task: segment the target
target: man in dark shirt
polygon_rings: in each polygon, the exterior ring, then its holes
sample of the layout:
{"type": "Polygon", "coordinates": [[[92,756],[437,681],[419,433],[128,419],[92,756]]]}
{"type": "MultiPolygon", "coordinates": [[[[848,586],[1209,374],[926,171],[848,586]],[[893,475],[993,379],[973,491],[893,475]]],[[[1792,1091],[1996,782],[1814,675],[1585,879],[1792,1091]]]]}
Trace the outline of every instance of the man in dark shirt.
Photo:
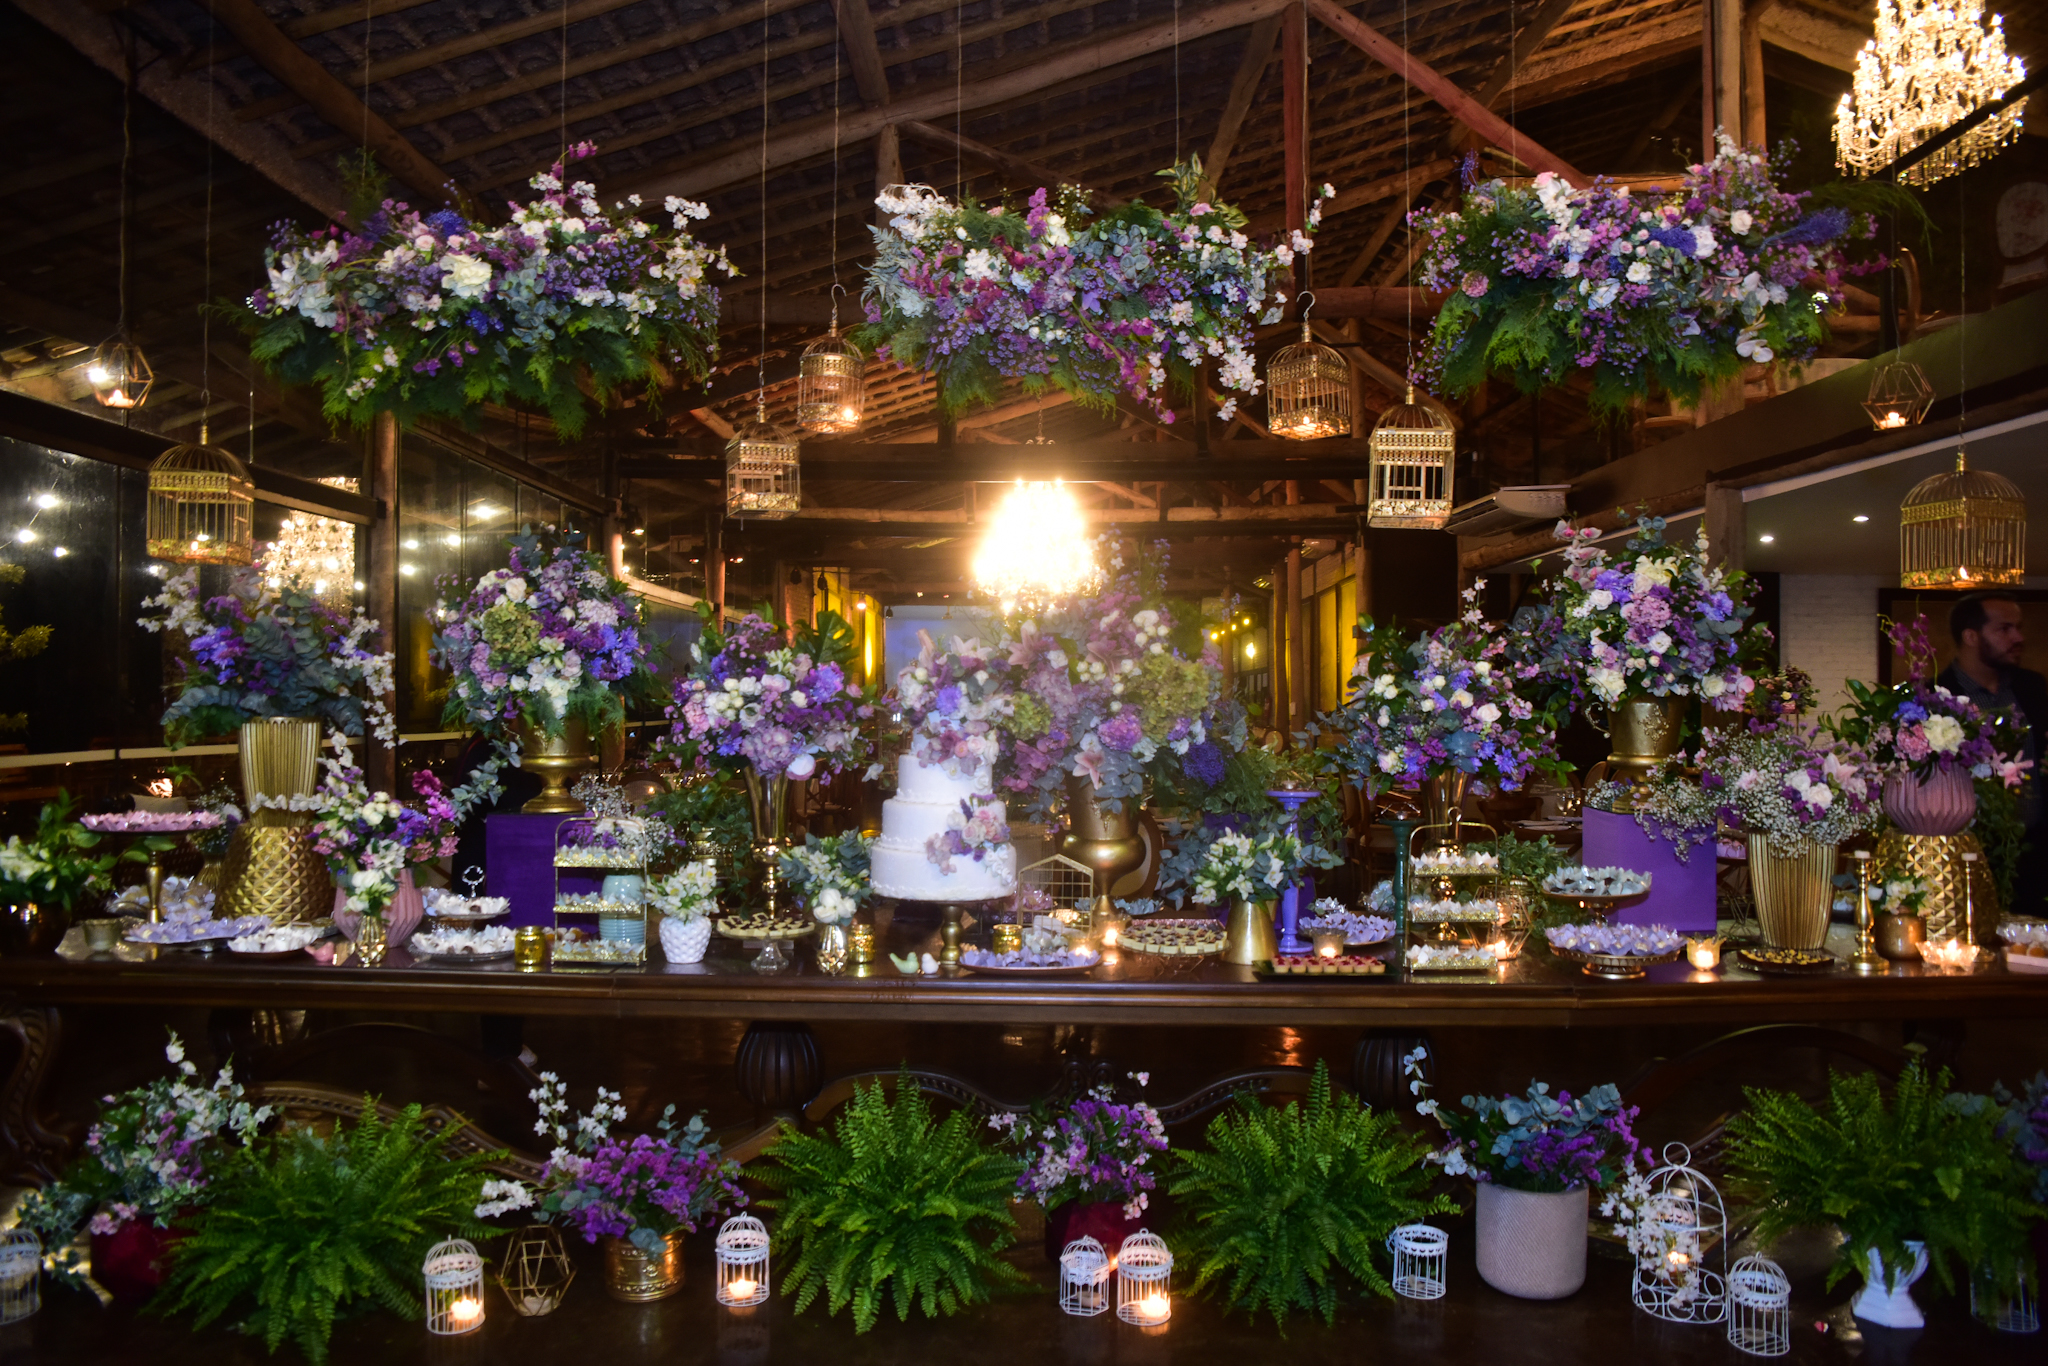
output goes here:
{"type": "Polygon", "coordinates": [[[2013,708],[2029,729],[2024,756],[2034,763],[2020,791],[2025,837],[2010,914],[2039,917],[2048,893],[2048,849],[2043,846],[2043,791],[2041,769],[2044,735],[2048,735],[2048,680],[2040,673],[2019,666],[2024,644],[2019,601],[1995,591],[1969,594],[1955,603],[1948,619],[1957,654],[1936,683],[1986,709],[2013,708]]]}

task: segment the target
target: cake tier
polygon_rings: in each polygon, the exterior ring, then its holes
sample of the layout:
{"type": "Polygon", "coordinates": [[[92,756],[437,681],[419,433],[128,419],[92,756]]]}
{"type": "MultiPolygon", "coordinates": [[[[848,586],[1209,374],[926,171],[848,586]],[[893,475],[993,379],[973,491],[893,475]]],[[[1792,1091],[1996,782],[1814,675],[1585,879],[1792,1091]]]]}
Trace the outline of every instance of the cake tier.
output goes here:
{"type": "Polygon", "coordinates": [[[899,757],[898,789],[894,800],[916,803],[936,802],[954,810],[961,799],[994,792],[992,776],[987,764],[960,775],[949,773],[944,766],[926,766],[908,754],[899,757]]]}
{"type": "Polygon", "coordinates": [[[944,874],[928,859],[922,841],[911,847],[887,847],[879,839],[871,850],[871,883],[878,894],[902,901],[978,901],[1011,895],[1016,888],[1015,849],[1008,845],[989,849],[979,863],[969,856],[954,856],[952,873],[944,874]]]}

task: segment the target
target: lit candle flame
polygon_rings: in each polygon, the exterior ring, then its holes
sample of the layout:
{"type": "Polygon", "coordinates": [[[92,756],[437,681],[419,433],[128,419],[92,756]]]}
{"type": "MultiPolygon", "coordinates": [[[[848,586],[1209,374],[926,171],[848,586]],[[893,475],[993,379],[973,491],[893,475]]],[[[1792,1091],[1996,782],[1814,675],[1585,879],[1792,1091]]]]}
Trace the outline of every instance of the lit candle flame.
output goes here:
{"type": "Polygon", "coordinates": [[[1119,927],[1113,923],[1104,925],[1101,939],[1102,945],[1106,948],[1115,948],[1119,942],[1119,927]]]}
{"type": "Polygon", "coordinates": [[[1896,411],[1888,411],[1878,425],[1884,429],[1895,429],[1902,428],[1908,424],[1903,413],[1896,411]]]}
{"type": "Polygon", "coordinates": [[[463,1297],[454,1301],[449,1310],[450,1319],[458,1324],[470,1325],[480,1320],[483,1314],[483,1305],[479,1299],[472,1297],[463,1297]]]}
{"type": "Polygon", "coordinates": [[[1492,953],[1498,962],[1505,962],[1514,956],[1514,951],[1503,937],[1488,946],[1488,951],[1492,953]]]}
{"type": "Polygon", "coordinates": [[[1139,1304],[1139,1311],[1142,1318],[1149,1322],[1161,1322],[1167,1319],[1170,1309],[1168,1299],[1163,1295],[1155,1293],[1142,1299],[1139,1304]]]}
{"type": "Polygon", "coordinates": [[[148,783],[148,792],[152,797],[161,798],[170,798],[174,792],[174,781],[168,778],[161,778],[148,783]]]}
{"type": "Polygon", "coordinates": [[[744,1300],[752,1297],[758,1288],[758,1283],[749,1278],[741,1277],[727,1282],[726,1289],[729,1298],[735,1300],[744,1300]]]}
{"type": "Polygon", "coordinates": [[[1721,954],[1721,941],[1718,936],[1704,939],[1687,940],[1687,958],[1692,967],[1701,971],[1707,971],[1715,968],[1719,965],[1721,954]]]}

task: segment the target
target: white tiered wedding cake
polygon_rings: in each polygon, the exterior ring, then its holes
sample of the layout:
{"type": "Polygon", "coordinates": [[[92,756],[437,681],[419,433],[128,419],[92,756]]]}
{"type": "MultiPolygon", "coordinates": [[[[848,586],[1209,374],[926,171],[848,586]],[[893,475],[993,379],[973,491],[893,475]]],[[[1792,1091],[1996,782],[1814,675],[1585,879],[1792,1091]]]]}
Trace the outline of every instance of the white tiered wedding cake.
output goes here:
{"type": "Polygon", "coordinates": [[[935,902],[969,902],[1009,896],[1016,887],[1015,852],[1002,822],[1000,801],[989,797],[993,787],[990,769],[986,764],[962,775],[947,771],[952,765],[925,766],[913,755],[900,757],[897,795],[883,803],[881,834],[871,848],[871,879],[875,892],[894,899],[935,902]],[[1000,842],[981,845],[975,858],[977,841],[992,834],[1000,842]]]}

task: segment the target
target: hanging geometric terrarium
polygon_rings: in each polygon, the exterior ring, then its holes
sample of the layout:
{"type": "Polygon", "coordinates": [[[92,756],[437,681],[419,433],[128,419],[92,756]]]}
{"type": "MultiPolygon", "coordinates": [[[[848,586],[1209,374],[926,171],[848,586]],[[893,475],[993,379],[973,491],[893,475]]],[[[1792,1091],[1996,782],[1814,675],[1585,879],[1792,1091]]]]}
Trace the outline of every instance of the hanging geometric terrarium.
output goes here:
{"type": "Polygon", "coordinates": [[[1878,366],[1867,397],[1863,404],[1876,430],[1890,430],[1921,424],[1934,399],[1935,393],[1920,366],[1913,362],[1895,361],[1878,366]]]}
{"type": "Polygon", "coordinates": [[[828,335],[808,345],[801,356],[796,416],[798,426],[805,431],[823,435],[839,435],[858,430],[863,415],[865,356],[838,332],[836,297],[828,335]]]}
{"type": "Polygon", "coordinates": [[[2021,585],[2025,576],[2026,505],[2023,493],[2011,480],[1993,472],[1970,469],[1964,451],[1958,448],[1954,471],[1926,478],[1909,492],[1900,507],[1901,587],[1931,589],[2021,585]]]}
{"type": "Polygon", "coordinates": [[[146,521],[147,554],[152,558],[178,563],[247,566],[253,561],[253,483],[243,463],[227,451],[208,444],[208,428],[202,423],[198,443],[173,446],[154,461],[149,470],[146,521]]]}
{"type": "Polygon", "coordinates": [[[1352,428],[1351,378],[1348,365],[1336,351],[1313,340],[1309,321],[1303,317],[1300,341],[1278,351],[1268,364],[1268,426],[1274,436],[1294,440],[1313,440],[1350,435],[1352,428]]]}
{"type": "Polygon", "coordinates": [[[1409,385],[1404,403],[1386,408],[1371,434],[1371,485],[1367,524],[1380,528],[1439,530],[1446,524],[1451,508],[1456,435],[1448,419],[1435,409],[1415,402],[1415,389],[1409,385]]]}
{"type": "Polygon", "coordinates": [[[140,347],[122,337],[101,343],[86,366],[86,376],[96,399],[102,406],[124,410],[143,407],[153,382],[153,372],[140,347]]]}
{"type": "Polygon", "coordinates": [[[726,510],[729,517],[775,519],[790,517],[800,509],[799,445],[768,424],[764,397],[758,400],[755,418],[738,426],[726,447],[726,510]]]}

